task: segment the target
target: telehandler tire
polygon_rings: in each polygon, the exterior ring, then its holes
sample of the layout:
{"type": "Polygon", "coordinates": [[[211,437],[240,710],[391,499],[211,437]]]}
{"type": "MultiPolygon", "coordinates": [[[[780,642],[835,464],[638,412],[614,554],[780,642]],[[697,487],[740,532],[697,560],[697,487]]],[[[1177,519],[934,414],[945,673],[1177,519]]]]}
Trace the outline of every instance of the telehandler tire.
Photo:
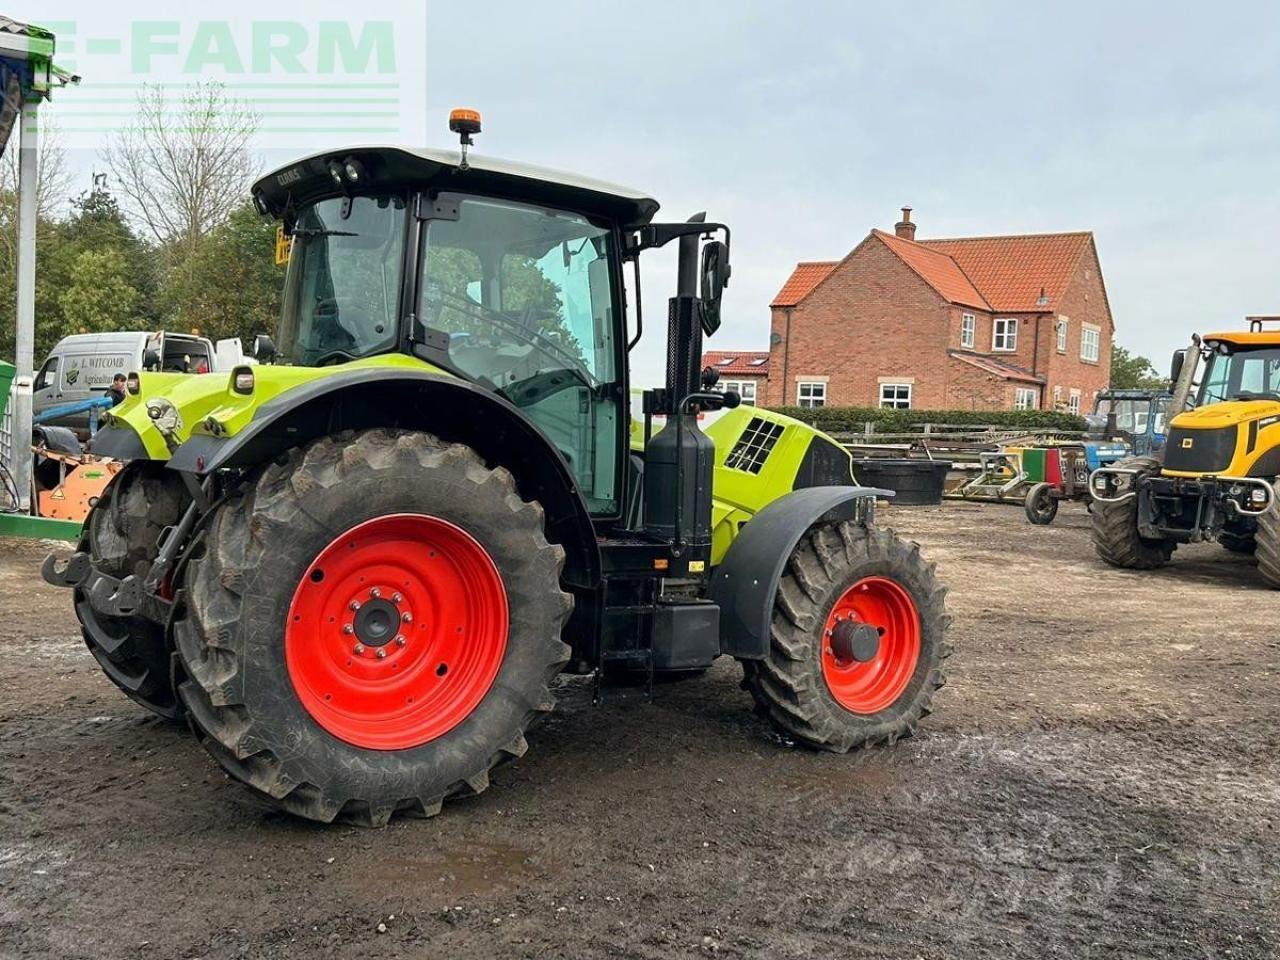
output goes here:
{"type": "MultiPolygon", "coordinates": [[[[147,571],[158,552],[158,538],[165,527],[177,524],[190,500],[180,478],[156,462],[136,461],[126,466],[109,484],[86,518],[78,550],[88,551],[96,569],[118,578],[147,571]]],[[[172,651],[165,638],[165,626],[140,616],[116,617],[97,612],[90,604],[84,590],[75,589],[74,605],[86,644],[110,680],[136,702],[165,719],[181,719],[183,710],[171,678],[172,651]]]]}
{"type": "Polygon", "coordinates": [[[560,636],[574,603],[559,583],[565,551],[546,539],[542,506],[522,499],[508,470],[490,467],[470,448],[418,432],[375,429],[325,437],[279,458],[230,497],[211,520],[203,553],[188,564],[186,609],[175,619],[174,636],[186,680],[178,688],[204,744],[228,772],[294,815],[325,822],[338,819],[368,826],[383,826],[394,813],[433,816],[447,799],[478,794],[488,787],[491,767],[526,752],[525,730],[555,704],[548,688],[571,652],[560,636]]]}
{"type": "Polygon", "coordinates": [[[1269,587],[1280,589],[1280,480],[1272,482],[1275,495],[1271,508],[1263,515],[1257,518],[1256,541],[1256,557],[1260,574],[1269,587]]]}
{"type": "MultiPolygon", "coordinates": [[[[1138,496],[1132,496],[1118,501],[1093,501],[1091,514],[1093,543],[1098,556],[1112,566],[1142,570],[1158,568],[1168,563],[1177,544],[1169,540],[1144,538],[1139,534],[1137,520],[1138,496]]],[[[1147,475],[1157,474],[1161,468],[1159,460],[1151,457],[1133,457],[1115,463],[1116,467],[1135,469],[1147,475]]]]}
{"type": "Polygon", "coordinates": [[[809,747],[836,752],[879,743],[891,744],[914,734],[921,719],[930,713],[934,692],[945,684],[944,664],[952,650],[945,640],[950,617],[945,612],[946,589],[936,579],[934,565],[924,560],[916,543],[899,539],[893,531],[851,522],[815,524],[794,549],[775,596],[768,655],[762,660],[744,661],[745,683],[761,711],[783,735],[809,747]]]}

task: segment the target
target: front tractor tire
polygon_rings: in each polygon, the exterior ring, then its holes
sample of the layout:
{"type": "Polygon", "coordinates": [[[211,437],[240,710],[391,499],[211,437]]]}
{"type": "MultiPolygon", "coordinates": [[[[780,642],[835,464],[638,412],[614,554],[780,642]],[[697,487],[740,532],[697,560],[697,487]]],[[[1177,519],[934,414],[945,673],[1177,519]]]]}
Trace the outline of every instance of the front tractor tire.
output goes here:
{"type": "Polygon", "coordinates": [[[768,655],[760,661],[744,661],[745,683],[760,709],[784,736],[814,748],[837,752],[880,743],[890,744],[914,734],[921,719],[930,713],[935,692],[945,684],[944,664],[951,651],[946,640],[945,588],[937,581],[934,565],[924,560],[917,544],[900,539],[890,530],[849,522],[815,525],[802,539],[790,557],[775,598],[768,655]]]}
{"type": "Polygon", "coordinates": [[[1273,589],[1280,589],[1280,479],[1272,482],[1275,495],[1270,509],[1263,515],[1257,518],[1257,526],[1255,535],[1256,547],[1255,554],[1259,571],[1265,583],[1273,589]]]}
{"type": "MultiPolygon", "coordinates": [[[[178,474],[166,470],[163,463],[135,460],[114,477],[87,516],[78,549],[89,553],[94,569],[116,578],[145,574],[159,552],[158,540],[164,528],[177,524],[190,500],[178,474]]],[[[133,700],[164,719],[181,719],[182,709],[172,678],[172,651],[165,638],[165,625],[140,616],[114,617],[93,609],[83,589],[75,589],[74,605],[86,645],[110,680],[133,700]]]]}
{"type": "Polygon", "coordinates": [[[217,510],[200,554],[188,566],[186,604],[173,629],[186,679],[179,690],[204,744],[227,771],[292,814],[326,823],[338,819],[370,826],[384,825],[394,813],[433,816],[447,799],[483,792],[495,764],[526,752],[525,729],[554,706],[548,685],[570,656],[561,634],[573,601],[559,586],[564,550],[546,540],[542,506],[522,499],[508,470],[488,467],[472,449],[421,433],[377,429],[322,438],[275,461],[217,510]]]}
{"type": "MultiPolygon", "coordinates": [[[[1164,538],[1145,538],[1140,535],[1138,525],[1139,494],[1116,501],[1093,501],[1091,510],[1092,538],[1098,557],[1114,567],[1145,570],[1158,568],[1168,563],[1177,544],[1164,538]]],[[[1143,477],[1157,475],[1161,468],[1160,461],[1151,457],[1133,457],[1118,462],[1114,466],[1138,470],[1135,483],[1143,477]]]]}

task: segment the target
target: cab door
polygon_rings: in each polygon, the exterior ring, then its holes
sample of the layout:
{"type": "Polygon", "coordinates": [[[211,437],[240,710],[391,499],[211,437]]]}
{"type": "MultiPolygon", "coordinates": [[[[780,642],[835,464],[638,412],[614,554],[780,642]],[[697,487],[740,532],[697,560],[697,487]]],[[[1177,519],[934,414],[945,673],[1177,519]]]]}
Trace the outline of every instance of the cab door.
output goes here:
{"type": "Polygon", "coordinates": [[[58,355],[53,355],[48,358],[38,373],[33,383],[33,414],[38,415],[48,408],[55,406],[60,402],[60,369],[62,358],[58,355]]]}

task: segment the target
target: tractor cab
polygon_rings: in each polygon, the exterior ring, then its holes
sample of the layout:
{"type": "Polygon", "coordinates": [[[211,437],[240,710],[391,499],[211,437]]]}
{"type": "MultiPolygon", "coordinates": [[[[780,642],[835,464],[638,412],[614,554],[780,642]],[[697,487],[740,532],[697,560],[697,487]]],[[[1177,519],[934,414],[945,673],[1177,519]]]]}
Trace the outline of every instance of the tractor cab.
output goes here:
{"type": "Polygon", "coordinates": [[[1134,455],[1151,455],[1163,449],[1167,433],[1170,405],[1172,396],[1169,390],[1117,390],[1104,390],[1098,394],[1093,413],[1086,417],[1090,438],[1123,441],[1134,455]]]}

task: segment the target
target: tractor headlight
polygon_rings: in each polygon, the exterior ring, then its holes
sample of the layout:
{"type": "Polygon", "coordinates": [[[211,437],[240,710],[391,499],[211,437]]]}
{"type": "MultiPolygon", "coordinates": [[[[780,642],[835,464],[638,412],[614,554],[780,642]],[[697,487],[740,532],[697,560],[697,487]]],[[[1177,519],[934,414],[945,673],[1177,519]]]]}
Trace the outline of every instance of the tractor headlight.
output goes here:
{"type": "Polygon", "coordinates": [[[128,375],[126,379],[126,390],[131,395],[138,395],[140,392],[140,378],[138,373],[134,372],[128,375]]]}
{"type": "Polygon", "coordinates": [[[1261,488],[1256,487],[1250,492],[1249,499],[1250,506],[1261,507],[1267,503],[1267,492],[1261,488]]]}

